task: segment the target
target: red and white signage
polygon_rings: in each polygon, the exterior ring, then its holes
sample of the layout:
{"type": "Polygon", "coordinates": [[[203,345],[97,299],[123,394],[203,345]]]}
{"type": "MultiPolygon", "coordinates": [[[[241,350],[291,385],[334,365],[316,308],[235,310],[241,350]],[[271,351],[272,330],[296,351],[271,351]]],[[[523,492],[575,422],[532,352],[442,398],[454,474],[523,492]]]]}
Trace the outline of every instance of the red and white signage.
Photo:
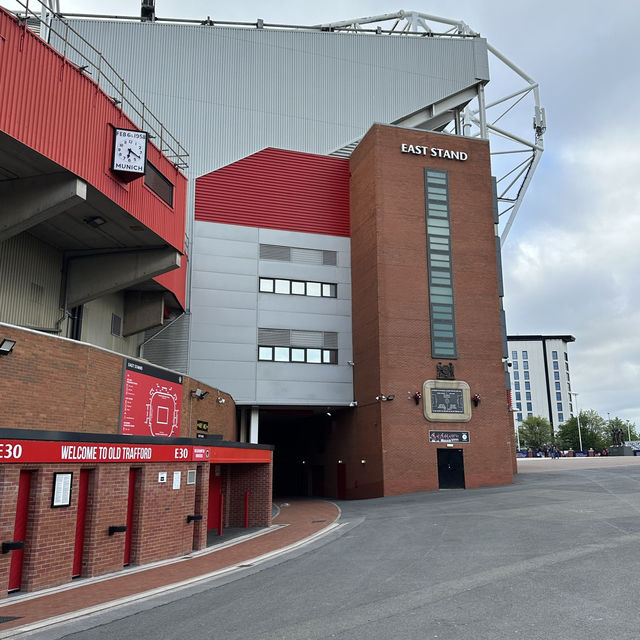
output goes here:
{"type": "Polygon", "coordinates": [[[106,443],[61,441],[17,440],[0,440],[0,464],[15,463],[72,463],[76,464],[109,463],[177,462],[208,461],[219,463],[267,463],[271,461],[271,450],[234,447],[206,447],[187,445],[181,446],[167,445],[106,443]]]}
{"type": "Polygon", "coordinates": [[[121,425],[120,432],[124,435],[175,437],[180,436],[180,422],[182,395],[182,376],[176,373],[161,369],[138,361],[125,359],[122,398],[121,425]]]}

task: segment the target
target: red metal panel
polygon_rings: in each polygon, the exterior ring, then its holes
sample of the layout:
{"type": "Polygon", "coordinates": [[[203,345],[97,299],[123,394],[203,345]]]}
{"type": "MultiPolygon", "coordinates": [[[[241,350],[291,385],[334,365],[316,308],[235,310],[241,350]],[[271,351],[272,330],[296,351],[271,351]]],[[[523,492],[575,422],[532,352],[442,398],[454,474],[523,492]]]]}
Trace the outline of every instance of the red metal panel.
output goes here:
{"type": "Polygon", "coordinates": [[[349,202],[349,161],[346,159],[268,148],[197,179],[195,199],[195,219],[223,223],[348,237],[350,233],[349,202]]]}
{"type": "Polygon", "coordinates": [[[178,250],[184,251],[187,179],[154,145],[149,144],[148,158],[174,185],[174,209],[170,208],[145,185],[142,177],[126,185],[109,171],[113,139],[113,127],[136,128],[106,94],[89,78],[26,27],[21,27],[15,17],[0,8],[0,125],[0,130],[50,159],[91,184],[178,250]]]}
{"type": "MultiPolygon", "coordinates": [[[[16,515],[13,539],[15,541],[25,541],[28,516],[29,498],[32,472],[22,471],[19,475],[19,482],[16,515]]],[[[22,578],[22,570],[24,555],[24,549],[20,549],[11,551],[11,561],[10,565],[8,591],[20,589],[22,578]]]]}

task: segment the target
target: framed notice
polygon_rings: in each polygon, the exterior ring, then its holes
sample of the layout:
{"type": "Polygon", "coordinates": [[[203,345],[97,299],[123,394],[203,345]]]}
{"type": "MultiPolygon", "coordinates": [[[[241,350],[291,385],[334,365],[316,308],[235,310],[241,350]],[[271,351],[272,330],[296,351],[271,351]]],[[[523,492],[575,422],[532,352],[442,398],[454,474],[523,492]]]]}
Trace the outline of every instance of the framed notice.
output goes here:
{"type": "Polygon", "coordinates": [[[71,500],[71,493],[73,472],[55,472],[53,475],[53,486],[51,507],[53,508],[70,506],[71,500]]]}
{"type": "Polygon", "coordinates": [[[158,368],[136,360],[125,359],[124,365],[120,433],[126,435],[178,437],[180,433],[180,422],[182,398],[182,376],[177,373],[158,368]]]}

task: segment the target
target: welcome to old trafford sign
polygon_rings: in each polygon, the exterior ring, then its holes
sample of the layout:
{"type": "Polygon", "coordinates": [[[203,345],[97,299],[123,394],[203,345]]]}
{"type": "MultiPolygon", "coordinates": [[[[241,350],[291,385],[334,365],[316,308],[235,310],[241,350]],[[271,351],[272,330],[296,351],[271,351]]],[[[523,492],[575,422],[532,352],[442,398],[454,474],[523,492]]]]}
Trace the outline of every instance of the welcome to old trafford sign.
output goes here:
{"type": "Polygon", "coordinates": [[[469,158],[466,152],[427,146],[402,143],[401,146],[401,152],[409,154],[442,158],[460,161],[465,161],[469,158]]]}

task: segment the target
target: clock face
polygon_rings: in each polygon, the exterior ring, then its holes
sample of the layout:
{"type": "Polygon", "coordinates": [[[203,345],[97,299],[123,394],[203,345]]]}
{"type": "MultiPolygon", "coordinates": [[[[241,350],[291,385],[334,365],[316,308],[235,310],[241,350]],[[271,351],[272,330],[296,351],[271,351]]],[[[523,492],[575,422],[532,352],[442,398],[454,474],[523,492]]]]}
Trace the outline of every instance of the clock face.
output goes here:
{"type": "Polygon", "coordinates": [[[133,130],[115,129],[114,134],[114,144],[112,166],[112,170],[123,172],[145,174],[146,154],[147,133],[133,130]]]}

